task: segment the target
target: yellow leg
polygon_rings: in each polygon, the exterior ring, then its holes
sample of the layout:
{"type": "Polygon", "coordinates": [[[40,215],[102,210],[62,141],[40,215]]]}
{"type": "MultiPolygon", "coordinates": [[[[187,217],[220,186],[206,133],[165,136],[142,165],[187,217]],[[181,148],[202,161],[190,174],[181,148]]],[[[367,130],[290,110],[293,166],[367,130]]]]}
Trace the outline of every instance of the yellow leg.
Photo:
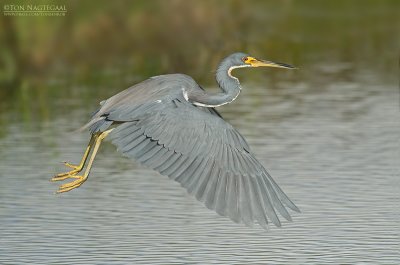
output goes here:
{"type": "Polygon", "coordinates": [[[66,172],[55,175],[51,180],[52,181],[59,181],[64,180],[68,178],[75,178],[75,176],[74,175],[82,171],[83,168],[86,162],[91,149],[97,137],[97,135],[92,135],[92,136],[86,149],[81,161],[80,160],[80,164],[76,166],[68,163],[66,162],[64,162],[64,164],[73,169],[70,171],[66,172]]]}
{"type": "Polygon", "coordinates": [[[93,162],[95,158],[99,148],[103,140],[113,129],[111,129],[106,131],[99,134],[98,135],[95,140],[94,148],[89,161],[86,169],[83,175],[79,176],[74,176],[74,178],[78,178],[77,179],[71,182],[61,185],[56,193],[60,193],[67,192],[80,186],[87,180],[89,174],[92,167],[93,162]]]}

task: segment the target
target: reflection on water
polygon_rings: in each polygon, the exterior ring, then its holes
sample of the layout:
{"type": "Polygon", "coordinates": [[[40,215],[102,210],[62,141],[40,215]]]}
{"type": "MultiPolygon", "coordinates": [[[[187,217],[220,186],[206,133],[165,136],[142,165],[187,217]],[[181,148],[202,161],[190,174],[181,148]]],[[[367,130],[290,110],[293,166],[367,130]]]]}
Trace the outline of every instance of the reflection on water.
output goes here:
{"type": "Polygon", "coordinates": [[[398,244],[399,243],[396,184],[399,127],[396,89],[388,85],[375,85],[367,79],[327,83],[317,88],[309,83],[286,83],[279,79],[274,85],[277,89],[258,88],[245,83],[243,93],[236,102],[221,109],[222,113],[245,135],[256,154],[281,186],[303,211],[294,215],[294,223],[284,223],[282,228],[271,227],[267,232],[258,227],[248,228],[234,223],[208,210],[190,196],[177,184],[120,156],[111,144],[104,144],[89,179],[81,188],[62,195],[53,195],[58,186],[47,181],[53,174],[64,170],[60,161],[78,161],[88,140],[88,135],[70,132],[84,122],[95,105],[85,106],[77,96],[67,100],[53,99],[54,111],[51,121],[27,121],[13,120],[13,112],[3,112],[1,124],[7,124],[0,139],[0,264],[7,264],[200,264],[261,264],[353,264],[357,263],[384,264],[399,264],[398,244]]]}

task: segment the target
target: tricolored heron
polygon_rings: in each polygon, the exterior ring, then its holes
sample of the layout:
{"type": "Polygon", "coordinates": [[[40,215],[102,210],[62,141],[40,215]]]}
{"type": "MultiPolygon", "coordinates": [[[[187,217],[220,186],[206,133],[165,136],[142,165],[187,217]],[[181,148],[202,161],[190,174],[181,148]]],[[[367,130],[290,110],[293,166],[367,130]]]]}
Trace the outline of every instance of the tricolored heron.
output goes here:
{"type": "Polygon", "coordinates": [[[205,203],[206,207],[214,210],[222,216],[227,216],[235,222],[242,222],[250,226],[256,220],[261,226],[266,227],[269,219],[277,226],[281,225],[277,212],[291,222],[291,217],[286,207],[298,212],[300,211],[280,188],[253,154],[243,136],[227,122],[222,117],[214,108],[230,103],[240,94],[241,87],[238,79],[231,74],[233,69],[247,67],[273,67],[293,69],[290,65],[257,59],[244,53],[234,53],[222,60],[216,72],[216,79],[222,91],[214,94],[207,93],[189,76],[182,74],[171,74],[152,77],[121,92],[100,103],[100,107],[82,129],[90,129],[91,139],[79,165],[64,164],[73,170],[52,177],[53,182],[71,178],[75,180],[59,186],[58,193],[67,192],[80,186],[87,180],[95,157],[101,143],[107,136],[120,152],[178,182],[199,200],[205,203]],[[86,171],[81,175],[77,174],[86,166],[86,171]]]}

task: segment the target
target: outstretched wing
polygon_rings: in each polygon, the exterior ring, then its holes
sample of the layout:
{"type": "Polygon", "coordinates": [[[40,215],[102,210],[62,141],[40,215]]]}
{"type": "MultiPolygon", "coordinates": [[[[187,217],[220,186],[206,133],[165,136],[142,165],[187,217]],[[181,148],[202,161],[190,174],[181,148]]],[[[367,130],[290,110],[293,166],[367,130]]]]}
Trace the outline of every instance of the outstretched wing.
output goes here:
{"type": "Polygon", "coordinates": [[[205,203],[206,207],[215,210],[219,215],[227,216],[235,222],[242,222],[250,226],[254,221],[265,227],[270,219],[276,226],[280,226],[280,221],[277,215],[277,211],[288,220],[292,220],[285,206],[295,211],[300,211],[284,193],[254,156],[245,140],[234,128],[215,113],[201,109],[189,103],[182,97],[167,97],[137,106],[119,105],[101,114],[104,119],[111,122],[123,122],[110,133],[109,138],[123,154],[141,163],[178,182],[199,200],[205,203]]]}

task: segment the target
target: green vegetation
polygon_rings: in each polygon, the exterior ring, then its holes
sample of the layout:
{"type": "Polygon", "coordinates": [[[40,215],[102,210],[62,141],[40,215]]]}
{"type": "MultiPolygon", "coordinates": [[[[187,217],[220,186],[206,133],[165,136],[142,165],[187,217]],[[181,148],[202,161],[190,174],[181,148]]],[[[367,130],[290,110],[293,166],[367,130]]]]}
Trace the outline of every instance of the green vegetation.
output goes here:
{"type": "MultiPolygon", "coordinates": [[[[104,1],[58,1],[57,5],[66,5],[67,13],[64,17],[15,17],[0,15],[0,113],[10,108],[22,113],[34,110],[47,117],[53,98],[82,98],[90,103],[98,101],[102,95],[109,95],[149,76],[165,73],[181,72],[189,74],[206,85],[214,85],[211,74],[221,57],[235,51],[246,51],[256,56],[294,64],[305,70],[298,74],[302,79],[314,76],[311,69],[319,68],[319,64],[330,66],[346,63],[352,69],[371,70],[394,81],[397,71],[399,20],[400,1],[349,1],[345,0],[337,1],[255,1],[227,0],[223,1],[165,0],[104,1]]],[[[51,4],[53,1],[40,1],[40,4],[51,4]]],[[[20,1],[21,5],[32,1],[20,1]]]]}

